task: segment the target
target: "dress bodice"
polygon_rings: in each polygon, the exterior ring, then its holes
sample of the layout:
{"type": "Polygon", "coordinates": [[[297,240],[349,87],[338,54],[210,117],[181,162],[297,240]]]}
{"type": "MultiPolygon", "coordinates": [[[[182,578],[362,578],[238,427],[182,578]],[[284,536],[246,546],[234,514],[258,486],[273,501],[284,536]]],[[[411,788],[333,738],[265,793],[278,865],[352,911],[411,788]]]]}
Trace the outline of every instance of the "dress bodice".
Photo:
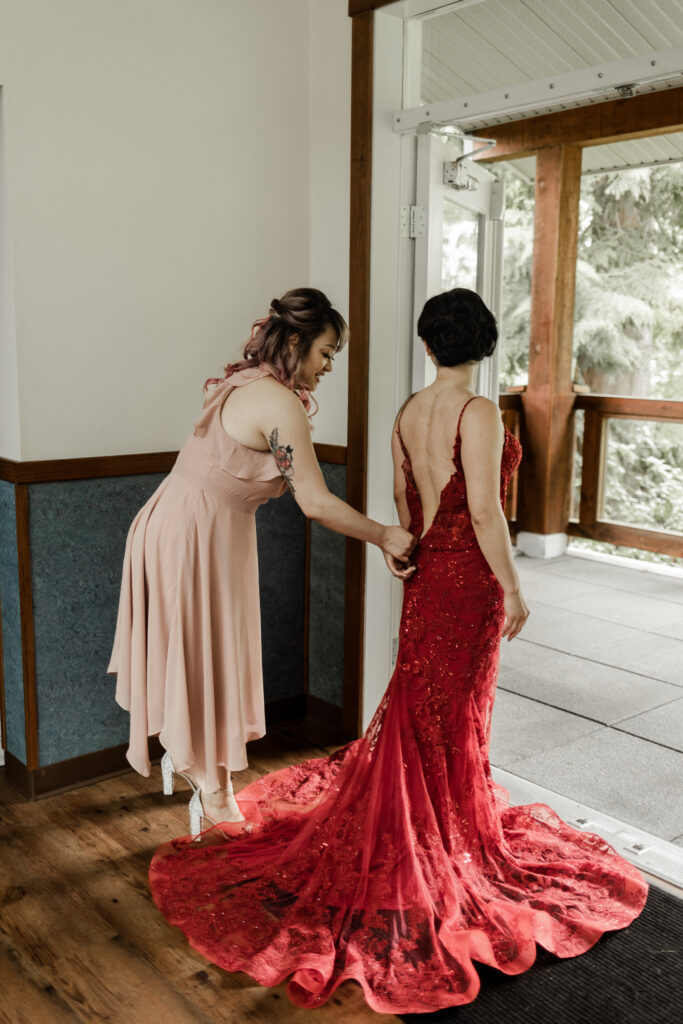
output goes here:
{"type": "MultiPolygon", "coordinates": [[[[408,530],[420,539],[419,546],[424,550],[463,550],[478,546],[468,507],[466,483],[460,453],[461,444],[460,425],[465,408],[477,396],[473,396],[465,404],[459,416],[453,450],[453,473],[442,490],[439,505],[431,525],[423,537],[424,519],[420,496],[414,479],[411,461],[400,432],[400,417],[398,427],[398,435],[404,457],[403,468],[406,480],[406,498],[411,518],[408,530]]],[[[508,486],[513,473],[521,461],[522,448],[520,443],[506,426],[501,462],[500,479],[500,502],[504,509],[508,486]]]]}
{"type": "Polygon", "coordinates": [[[223,404],[233,389],[272,372],[265,363],[260,366],[239,371],[213,385],[208,389],[201,415],[194,425],[193,433],[182,447],[172,472],[181,475],[220,497],[229,505],[241,511],[254,512],[259,505],[284,493],[287,487],[270,450],[259,451],[248,447],[229,436],[222,426],[220,417],[223,404]]]}

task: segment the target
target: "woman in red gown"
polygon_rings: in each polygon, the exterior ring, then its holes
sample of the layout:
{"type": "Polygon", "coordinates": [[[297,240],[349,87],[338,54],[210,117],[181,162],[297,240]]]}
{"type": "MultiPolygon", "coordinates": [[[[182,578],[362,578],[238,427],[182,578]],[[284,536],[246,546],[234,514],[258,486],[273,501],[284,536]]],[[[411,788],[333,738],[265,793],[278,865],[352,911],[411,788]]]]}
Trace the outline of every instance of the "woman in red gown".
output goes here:
{"type": "Polygon", "coordinates": [[[534,963],[537,943],[561,958],[586,952],[604,932],[626,927],[644,907],[648,888],[640,873],[599,836],[574,830],[545,805],[509,806],[508,794],[492,781],[488,752],[501,637],[514,637],[529,614],[520,592],[502,509],[508,483],[522,456],[519,443],[502,425],[495,404],[471,391],[477,362],[494,350],[497,336],[495,320],[475,293],[456,288],[427,302],[417,328],[438,368],[436,382],[410,399],[397,418],[393,439],[398,517],[420,539],[411,559],[416,571],[406,580],[396,669],[365,735],[331,755],[267,775],[237,794],[244,821],[207,830],[198,843],[186,836],[157,849],[150,870],[151,892],[160,910],[204,956],[226,970],[246,972],[263,985],[275,985],[290,977],[288,992],[295,1004],[319,1007],[345,979],[358,981],[371,1008],[388,1013],[423,1012],[473,1001],[480,988],[474,960],[517,975],[534,963]]]}

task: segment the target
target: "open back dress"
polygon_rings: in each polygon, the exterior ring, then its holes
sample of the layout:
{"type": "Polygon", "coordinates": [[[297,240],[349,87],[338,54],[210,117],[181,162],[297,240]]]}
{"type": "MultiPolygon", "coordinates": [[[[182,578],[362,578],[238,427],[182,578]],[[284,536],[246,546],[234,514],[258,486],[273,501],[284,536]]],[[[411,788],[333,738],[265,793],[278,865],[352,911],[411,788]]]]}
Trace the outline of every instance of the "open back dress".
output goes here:
{"type": "MultiPolygon", "coordinates": [[[[418,1013],[471,1002],[480,990],[475,960],[513,976],[532,967],[538,943],[561,958],[584,954],[605,932],[626,927],[642,910],[648,890],[642,875],[598,835],[575,829],[543,803],[510,807],[508,794],[492,780],[488,751],[504,613],[503,591],[479,548],[468,509],[458,424],[453,450],[453,474],[443,489],[436,517],[423,535],[423,510],[406,448],[404,466],[411,530],[420,540],[411,557],[418,570],[405,583],[396,668],[366,734],[327,757],[284,768],[247,785],[236,797],[246,822],[223,824],[204,833],[199,844],[190,837],[176,838],[157,849],[150,868],[151,895],[169,922],[181,929],[199,952],[225,970],[246,972],[264,986],[289,979],[288,994],[299,1005],[317,1009],[348,978],[360,983],[369,1006],[382,1013],[418,1013]]],[[[507,429],[501,459],[500,504],[521,457],[520,444],[507,429]]]]}

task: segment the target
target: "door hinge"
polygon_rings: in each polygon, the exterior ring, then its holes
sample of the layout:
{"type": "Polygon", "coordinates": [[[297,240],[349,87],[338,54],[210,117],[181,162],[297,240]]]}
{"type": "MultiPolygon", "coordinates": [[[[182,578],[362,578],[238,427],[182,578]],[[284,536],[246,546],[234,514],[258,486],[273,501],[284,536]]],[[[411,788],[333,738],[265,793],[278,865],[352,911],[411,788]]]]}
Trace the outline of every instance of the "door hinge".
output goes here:
{"type": "Polygon", "coordinates": [[[424,237],[426,233],[426,219],[425,208],[421,206],[402,205],[400,223],[402,237],[413,238],[424,237]]]}

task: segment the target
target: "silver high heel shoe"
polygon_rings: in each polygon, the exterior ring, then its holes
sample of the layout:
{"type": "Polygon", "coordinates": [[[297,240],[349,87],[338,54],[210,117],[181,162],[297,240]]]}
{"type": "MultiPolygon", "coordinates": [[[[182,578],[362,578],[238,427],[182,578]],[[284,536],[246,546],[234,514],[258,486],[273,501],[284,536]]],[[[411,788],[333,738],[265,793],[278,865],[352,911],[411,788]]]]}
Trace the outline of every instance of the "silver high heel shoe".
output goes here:
{"type": "MultiPolygon", "coordinates": [[[[190,830],[193,838],[198,839],[200,835],[203,818],[212,825],[219,824],[205,814],[201,799],[201,792],[190,776],[183,772],[175,769],[170,753],[166,750],[161,761],[162,783],[164,795],[172,795],[174,788],[174,773],[181,775],[188,783],[193,791],[189,804],[190,830]]],[[[230,779],[225,791],[234,798],[234,793],[230,779]]],[[[242,815],[238,820],[244,820],[242,815]]]]}
{"type": "Polygon", "coordinates": [[[189,803],[190,830],[193,837],[198,840],[201,832],[202,819],[205,819],[213,825],[217,824],[205,815],[202,803],[200,790],[189,775],[175,769],[170,753],[166,750],[161,761],[162,783],[164,795],[172,795],[174,790],[174,773],[181,775],[188,783],[193,791],[189,803]]]}

